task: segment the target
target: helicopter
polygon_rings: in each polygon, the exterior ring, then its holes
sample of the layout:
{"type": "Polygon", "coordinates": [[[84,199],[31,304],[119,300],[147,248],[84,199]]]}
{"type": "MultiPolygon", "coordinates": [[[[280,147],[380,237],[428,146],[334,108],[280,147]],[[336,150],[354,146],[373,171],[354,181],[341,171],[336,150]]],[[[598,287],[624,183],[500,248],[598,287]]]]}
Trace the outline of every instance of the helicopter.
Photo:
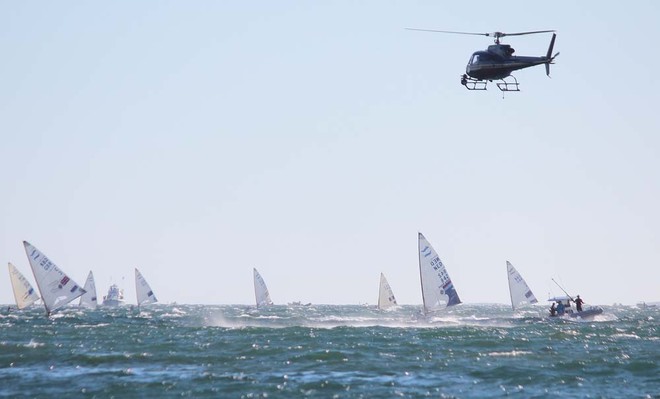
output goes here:
{"type": "Polygon", "coordinates": [[[466,67],[466,73],[461,76],[460,83],[469,90],[487,90],[487,83],[496,80],[501,80],[495,84],[502,92],[515,91],[520,91],[518,81],[511,73],[514,71],[538,65],[544,64],[547,76],[550,76],[550,69],[549,65],[554,63],[554,60],[560,53],[552,55],[556,34],[554,30],[548,30],[508,33],[501,32],[485,33],[462,32],[409,28],[405,28],[410,30],[445,33],[494,37],[495,45],[489,45],[485,51],[474,52],[470,58],[466,67]],[[548,50],[545,56],[512,56],[515,51],[509,44],[500,44],[500,38],[508,36],[518,36],[541,33],[553,33],[548,50]]]}

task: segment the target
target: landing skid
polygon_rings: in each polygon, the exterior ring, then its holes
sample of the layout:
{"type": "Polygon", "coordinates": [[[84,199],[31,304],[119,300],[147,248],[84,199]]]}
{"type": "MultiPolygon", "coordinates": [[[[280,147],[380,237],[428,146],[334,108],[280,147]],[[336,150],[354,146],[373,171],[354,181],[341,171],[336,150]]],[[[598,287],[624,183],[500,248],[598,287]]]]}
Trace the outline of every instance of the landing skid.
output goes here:
{"type": "MultiPolygon", "coordinates": [[[[483,80],[472,78],[465,74],[461,75],[461,83],[466,89],[471,90],[487,90],[487,80],[483,80]]],[[[518,80],[513,76],[511,75],[505,78],[499,80],[502,80],[496,83],[499,90],[503,92],[520,92],[518,80]]]]}
{"type": "Polygon", "coordinates": [[[519,86],[519,84],[514,76],[511,75],[506,78],[501,79],[501,80],[502,81],[497,83],[497,87],[503,92],[507,92],[512,91],[516,92],[520,91],[519,86]],[[513,81],[509,81],[505,80],[512,77],[513,81]]]}
{"type": "Polygon", "coordinates": [[[461,77],[461,84],[465,86],[467,90],[487,90],[487,82],[482,80],[475,79],[470,77],[465,74],[464,73],[461,77]]]}

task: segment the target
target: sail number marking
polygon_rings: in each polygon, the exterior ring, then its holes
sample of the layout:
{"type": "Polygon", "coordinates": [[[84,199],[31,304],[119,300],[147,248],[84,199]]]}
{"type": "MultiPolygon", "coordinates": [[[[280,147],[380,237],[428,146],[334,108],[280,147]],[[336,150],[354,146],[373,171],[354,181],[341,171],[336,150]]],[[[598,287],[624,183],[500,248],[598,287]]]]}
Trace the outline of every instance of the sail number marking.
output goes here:
{"type": "MultiPolygon", "coordinates": [[[[43,268],[45,271],[49,271],[52,268],[53,264],[48,258],[44,256],[42,260],[39,262],[39,266],[43,268]]],[[[31,258],[36,261],[41,257],[41,254],[39,253],[35,250],[33,250],[30,255],[31,258]]]]}

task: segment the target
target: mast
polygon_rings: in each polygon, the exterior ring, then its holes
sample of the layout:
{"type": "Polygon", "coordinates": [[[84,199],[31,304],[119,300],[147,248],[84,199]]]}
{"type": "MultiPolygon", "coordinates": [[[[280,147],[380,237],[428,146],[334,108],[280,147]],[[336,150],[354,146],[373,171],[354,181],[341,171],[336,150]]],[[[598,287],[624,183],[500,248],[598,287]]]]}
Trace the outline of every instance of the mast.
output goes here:
{"type": "Polygon", "coordinates": [[[421,255],[422,257],[421,246],[421,241],[424,237],[421,232],[418,232],[418,260],[419,266],[420,280],[421,288],[423,303],[423,310],[425,314],[427,313],[427,309],[424,292],[424,286],[422,268],[422,260],[421,255]]]}
{"type": "Polygon", "coordinates": [[[513,267],[509,261],[508,260],[506,261],[507,267],[507,277],[510,294],[511,303],[512,307],[512,310],[515,310],[514,300],[513,297],[511,280],[510,269],[511,268],[513,267]]]}

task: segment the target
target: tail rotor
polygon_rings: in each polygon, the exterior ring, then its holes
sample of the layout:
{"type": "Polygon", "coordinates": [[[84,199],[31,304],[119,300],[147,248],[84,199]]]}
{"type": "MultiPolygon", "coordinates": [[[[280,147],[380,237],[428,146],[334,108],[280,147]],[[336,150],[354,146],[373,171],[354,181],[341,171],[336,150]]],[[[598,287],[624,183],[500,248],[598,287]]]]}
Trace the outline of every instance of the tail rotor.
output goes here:
{"type": "Polygon", "coordinates": [[[546,74],[549,78],[550,74],[550,65],[559,54],[559,52],[558,52],[553,55],[552,56],[552,52],[554,47],[556,37],[556,33],[553,33],[553,34],[546,56],[547,61],[545,64],[546,74]]]}

